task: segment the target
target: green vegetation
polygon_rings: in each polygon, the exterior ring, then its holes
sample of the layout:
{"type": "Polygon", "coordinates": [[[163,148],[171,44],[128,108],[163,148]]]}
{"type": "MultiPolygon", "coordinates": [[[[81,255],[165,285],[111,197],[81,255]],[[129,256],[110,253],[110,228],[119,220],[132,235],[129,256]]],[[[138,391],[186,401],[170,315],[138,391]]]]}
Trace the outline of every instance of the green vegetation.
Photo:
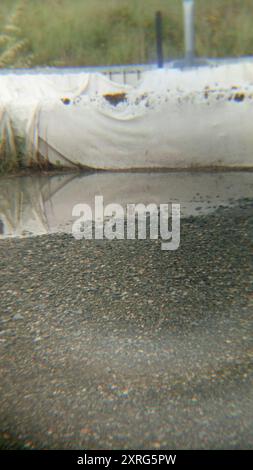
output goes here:
{"type": "Polygon", "coordinates": [[[10,128],[2,127],[0,130],[0,175],[22,169],[23,165],[23,157],[25,154],[25,143],[23,139],[16,137],[15,138],[13,133],[10,128]]]}
{"type": "MultiPolygon", "coordinates": [[[[164,19],[164,46],[166,59],[182,56],[183,48],[182,0],[19,0],[1,0],[0,13],[0,31],[2,31],[2,44],[0,36],[0,56],[4,53],[5,60],[0,61],[0,66],[35,65],[58,65],[62,66],[89,65],[106,65],[128,63],[147,63],[155,60],[155,50],[154,15],[157,10],[162,11],[164,19]],[[17,4],[22,6],[18,14],[18,26],[10,31],[7,30],[8,42],[3,44],[4,26],[10,23],[9,16],[17,4]]],[[[251,55],[253,51],[253,0],[196,0],[196,46],[198,55],[211,57],[251,55]]]]}

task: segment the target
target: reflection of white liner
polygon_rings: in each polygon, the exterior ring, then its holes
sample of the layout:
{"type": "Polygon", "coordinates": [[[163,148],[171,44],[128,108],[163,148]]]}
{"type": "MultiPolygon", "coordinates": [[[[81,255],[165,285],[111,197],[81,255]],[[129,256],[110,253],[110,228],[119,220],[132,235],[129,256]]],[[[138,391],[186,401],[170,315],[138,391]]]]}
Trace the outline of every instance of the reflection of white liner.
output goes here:
{"type": "Polygon", "coordinates": [[[61,232],[71,232],[73,220],[72,213],[73,206],[79,203],[85,203],[89,205],[94,213],[94,195],[102,195],[104,199],[104,204],[116,203],[121,205],[125,211],[127,204],[133,203],[154,204],[159,205],[165,203],[180,203],[181,209],[181,217],[194,216],[211,213],[217,209],[219,205],[228,206],[243,198],[253,199],[252,173],[243,172],[217,173],[187,173],[183,172],[161,173],[136,173],[106,173],[75,175],[39,176],[0,179],[0,219],[4,226],[4,233],[0,234],[0,238],[7,236],[19,236],[61,232]]]}

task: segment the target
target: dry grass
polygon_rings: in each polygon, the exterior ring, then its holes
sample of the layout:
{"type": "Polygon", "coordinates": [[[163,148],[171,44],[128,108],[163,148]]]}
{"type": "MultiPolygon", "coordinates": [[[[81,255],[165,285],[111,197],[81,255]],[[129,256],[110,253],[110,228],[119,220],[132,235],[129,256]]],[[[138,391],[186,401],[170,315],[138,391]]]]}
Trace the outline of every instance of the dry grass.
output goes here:
{"type": "MultiPolygon", "coordinates": [[[[156,10],[161,10],[164,18],[164,46],[166,59],[182,56],[183,50],[182,1],[178,0],[40,0],[25,0],[23,9],[18,19],[18,30],[6,32],[11,38],[3,61],[6,66],[19,64],[18,59],[25,64],[31,53],[33,65],[107,65],[125,63],[148,63],[155,60],[154,14],[156,10]]],[[[196,22],[196,38],[197,54],[201,56],[231,56],[250,55],[253,51],[253,4],[252,0],[196,0],[197,9],[196,22]]],[[[0,8],[0,27],[6,23],[12,8],[18,3],[14,0],[2,0],[0,8]]],[[[2,30],[2,42],[6,33],[2,30]]],[[[0,42],[0,52],[2,47],[0,42]]]]}
{"type": "Polygon", "coordinates": [[[0,67],[27,67],[32,64],[32,55],[27,52],[28,44],[27,40],[23,38],[21,29],[18,25],[26,13],[27,4],[25,0],[21,0],[15,7],[5,18],[1,28],[0,41],[0,67]]]}

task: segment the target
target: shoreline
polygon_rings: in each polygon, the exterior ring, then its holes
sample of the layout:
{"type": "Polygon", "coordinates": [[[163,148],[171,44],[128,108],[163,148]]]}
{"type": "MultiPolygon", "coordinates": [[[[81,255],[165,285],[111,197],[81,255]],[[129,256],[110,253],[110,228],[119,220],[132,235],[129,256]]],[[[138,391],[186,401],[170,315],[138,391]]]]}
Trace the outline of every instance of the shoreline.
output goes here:
{"type": "Polygon", "coordinates": [[[87,168],[89,167],[79,168],[63,167],[61,168],[57,167],[50,169],[30,168],[28,167],[4,172],[0,172],[0,180],[9,177],[35,176],[53,176],[66,174],[70,173],[77,174],[81,175],[86,173],[90,174],[95,173],[165,173],[209,173],[236,173],[245,172],[249,173],[253,172],[253,167],[228,167],[207,166],[201,167],[197,167],[167,168],[151,168],[129,169],[107,170],[96,168],[87,168]]]}

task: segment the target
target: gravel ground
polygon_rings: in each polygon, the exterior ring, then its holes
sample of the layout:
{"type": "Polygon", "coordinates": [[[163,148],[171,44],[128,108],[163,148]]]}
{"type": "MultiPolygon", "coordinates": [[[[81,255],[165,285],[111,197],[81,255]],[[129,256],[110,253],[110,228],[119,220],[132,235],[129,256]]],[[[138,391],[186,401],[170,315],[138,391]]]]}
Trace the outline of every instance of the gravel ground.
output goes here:
{"type": "Polygon", "coordinates": [[[213,215],[184,219],[182,224],[180,249],[175,252],[161,252],[159,241],[76,241],[69,235],[55,235],[26,239],[0,241],[0,267],[1,277],[0,300],[0,375],[0,448],[116,449],[211,448],[253,448],[253,279],[252,248],[253,220],[252,201],[246,200],[234,209],[221,208],[213,215]]]}

